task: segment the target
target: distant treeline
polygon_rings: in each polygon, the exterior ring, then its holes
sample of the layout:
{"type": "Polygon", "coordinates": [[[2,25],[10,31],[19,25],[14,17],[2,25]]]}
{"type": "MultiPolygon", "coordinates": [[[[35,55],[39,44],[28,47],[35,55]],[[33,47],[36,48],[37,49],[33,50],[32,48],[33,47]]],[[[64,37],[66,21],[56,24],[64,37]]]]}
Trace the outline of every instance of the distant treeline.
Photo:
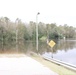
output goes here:
{"type": "MultiPolygon", "coordinates": [[[[9,21],[11,20],[7,17],[1,17],[0,20],[0,41],[15,41],[16,39],[19,40],[26,40],[24,41],[29,40],[33,41],[36,40],[36,23],[32,21],[29,22],[29,24],[25,23],[24,23],[19,19],[18,18],[14,21],[16,22],[9,21]]],[[[63,25],[65,26],[60,25],[56,25],[56,23],[47,24],[40,22],[38,24],[38,33],[39,35],[38,36],[39,40],[54,39],[63,39],[64,37],[67,38],[76,38],[76,28],[71,26],[69,26],[66,24],[63,25]]]]}

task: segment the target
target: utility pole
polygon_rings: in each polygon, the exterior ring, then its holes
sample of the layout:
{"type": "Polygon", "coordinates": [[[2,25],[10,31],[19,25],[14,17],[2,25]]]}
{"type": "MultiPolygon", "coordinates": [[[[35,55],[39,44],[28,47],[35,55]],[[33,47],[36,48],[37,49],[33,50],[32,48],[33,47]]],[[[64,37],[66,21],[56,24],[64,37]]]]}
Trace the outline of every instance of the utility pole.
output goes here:
{"type": "Polygon", "coordinates": [[[18,53],[18,20],[17,18],[15,22],[16,26],[16,50],[18,53]]]}
{"type": "Polygon", "coordinates": [[[41,13],[38,12],[36,16],[36,49],[38,52],[38,15],[41,13]]]}

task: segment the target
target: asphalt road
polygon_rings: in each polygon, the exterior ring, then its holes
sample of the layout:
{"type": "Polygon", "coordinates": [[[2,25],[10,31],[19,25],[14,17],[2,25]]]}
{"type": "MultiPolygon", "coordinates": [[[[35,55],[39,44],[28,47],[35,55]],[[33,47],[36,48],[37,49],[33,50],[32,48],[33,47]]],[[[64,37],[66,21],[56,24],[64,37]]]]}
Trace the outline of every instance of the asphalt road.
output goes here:
{"type": "Polygon", "coordinates": [[[15,57],[11,56],[13,57],[7,56],[0,56],[0,75],[59,75],[57,74],[49,69],[49,68],[46,67],[35,60],[31,58],[26,56],[23,56],[19,57],[21,56],[15,57]]]}

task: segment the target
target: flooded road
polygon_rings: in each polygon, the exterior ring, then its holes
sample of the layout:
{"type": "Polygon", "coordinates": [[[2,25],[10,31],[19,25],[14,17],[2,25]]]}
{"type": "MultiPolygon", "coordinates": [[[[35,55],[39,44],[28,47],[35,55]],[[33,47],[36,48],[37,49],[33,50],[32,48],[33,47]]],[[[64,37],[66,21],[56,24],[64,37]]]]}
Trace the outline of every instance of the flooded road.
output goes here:
{"type": "Polygon", "coordinates": [[[52,50],[51,49],[49,45],[45,42],[43,42],[39,41],[39,49],[40,50],[36,51],[36,42],[29,41],[25,41],[24,43],[24,41],[20,41],[17,46],[15,43],[16,42],[6,43],[2,46],[0,42],[0,53],[2,54],[3,53],[7,54],[8,52],[8,54],[13,53],[25,53],[26,54],[31,52],[29,51],[32,51],[36,53],[39,53],[41,55],[45,55],[49,57],[52,57],[53,55],[53,58],[66,62],[71,64],[76,65],[76,40],[67,40],[63,41],[65,40],[59,40],[61,41],[56,41],[56,45],[54,46],[52,50]]]}

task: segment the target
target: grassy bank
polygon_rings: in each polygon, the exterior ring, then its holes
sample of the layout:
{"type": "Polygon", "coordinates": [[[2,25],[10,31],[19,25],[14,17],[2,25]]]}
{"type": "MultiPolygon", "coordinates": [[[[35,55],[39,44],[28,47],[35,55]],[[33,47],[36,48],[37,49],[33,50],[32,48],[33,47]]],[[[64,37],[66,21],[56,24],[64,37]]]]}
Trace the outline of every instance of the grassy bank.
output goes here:
{"type": "Polygon", "coordinates": [[[63,67],[59,65],[57,65],[49,61],[45,60],[40,56],[32,53],[30,56],[31,57],[36,60],[50,69],[55,72],[59,74],[60,75],[76,75],[76,73],[63,67]]]}

